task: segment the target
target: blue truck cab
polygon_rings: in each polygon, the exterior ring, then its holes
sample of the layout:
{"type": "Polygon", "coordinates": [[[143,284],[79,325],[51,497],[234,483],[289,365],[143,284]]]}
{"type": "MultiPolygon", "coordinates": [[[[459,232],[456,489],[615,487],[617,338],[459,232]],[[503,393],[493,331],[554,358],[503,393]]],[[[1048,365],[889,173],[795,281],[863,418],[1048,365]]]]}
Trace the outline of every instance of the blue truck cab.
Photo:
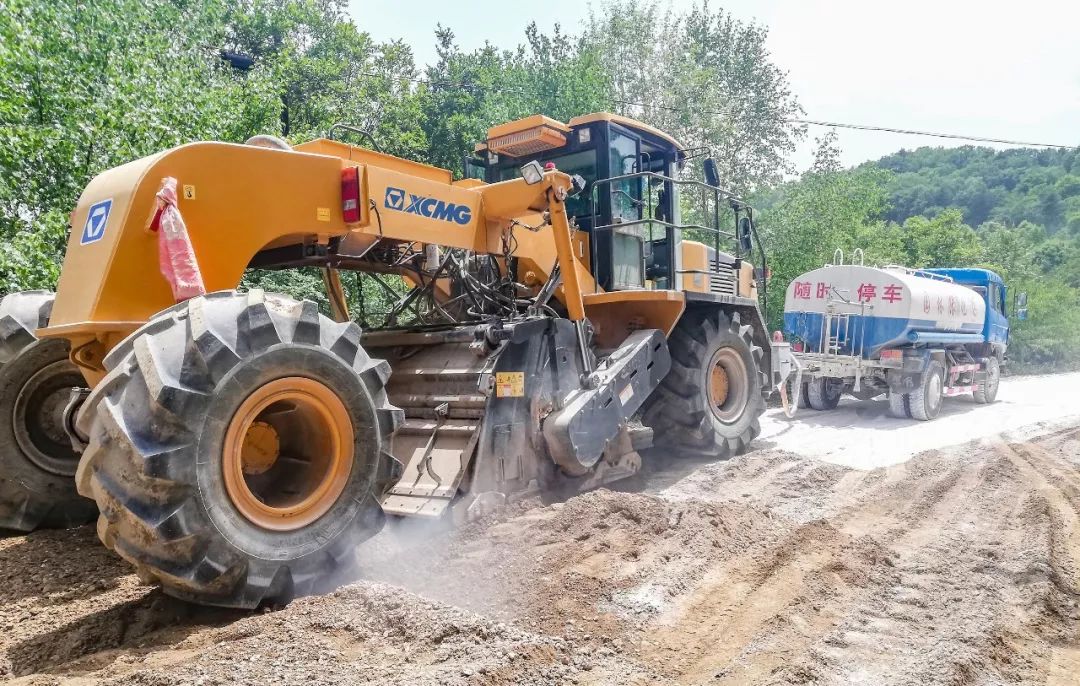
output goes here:
{"type": "MultiPolygon", "coordinates": [[[[951,278],[956,283],[964,286],[978,293],[985,303],[985,318],[982,332],[983,344],[981,349],[971,351],[978,357],[996,357],[1000,362],[1004,363],[1010,329],[1007,305],[1007,287],[1000,275],[990,270],[979,268],[933,268],[922,270],[951,278]]],[[[1018,299],[1017,318],[1021,320],[1026,318],[1026,297],[1022,295],[1018,299]]]]}

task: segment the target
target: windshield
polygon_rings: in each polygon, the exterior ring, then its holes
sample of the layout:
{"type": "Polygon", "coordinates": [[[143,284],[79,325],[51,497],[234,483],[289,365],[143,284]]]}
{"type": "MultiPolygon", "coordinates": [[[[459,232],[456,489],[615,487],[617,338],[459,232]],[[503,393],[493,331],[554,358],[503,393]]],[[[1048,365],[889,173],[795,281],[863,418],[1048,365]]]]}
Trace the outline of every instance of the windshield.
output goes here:
{"type": "MultiPolygon", "coordinates": [[[[550,161],[555,164],[556,169],[572,176],[576,174],[582,176],[586,182],[585,191],[566,199],[567,213],[576,218],[587,216],[589,192],[597,176],[596,154],[595,150],[585,150],[577,152],[545,158],[539,160],[543,165],[550,161]]],[[[520,165],[497,169],[497,176],[496,181],[504,181],[520,177],[520,165]]]]}

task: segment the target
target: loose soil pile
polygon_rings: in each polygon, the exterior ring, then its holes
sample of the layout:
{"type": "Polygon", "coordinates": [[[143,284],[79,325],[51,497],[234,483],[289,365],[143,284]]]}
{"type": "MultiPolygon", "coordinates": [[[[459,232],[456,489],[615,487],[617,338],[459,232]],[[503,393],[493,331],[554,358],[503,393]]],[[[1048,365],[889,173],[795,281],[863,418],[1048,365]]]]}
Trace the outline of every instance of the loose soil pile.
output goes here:
{"type": "Polygon", "coordinates": [[[0,676],[19,683],[250,684],[294,683],[463,684],[938,684],[1075,683],[1080,666],[1080,430],[1074,427],[1020,445],[992,439],[945,452],[926,452],[903,464],[864,473],[777,451],[756,452],[718,464],[674,460],[615,490],[598,490],[557,503],[525,503],[488,520],[453,531],[411,521],[398,522],[361,549],[364,579],[327,596],[299,600],[284,609],[253,614],[189,606],[141,584],[127,566],[99,546],[91,528],[0,539],[0,676]]]}

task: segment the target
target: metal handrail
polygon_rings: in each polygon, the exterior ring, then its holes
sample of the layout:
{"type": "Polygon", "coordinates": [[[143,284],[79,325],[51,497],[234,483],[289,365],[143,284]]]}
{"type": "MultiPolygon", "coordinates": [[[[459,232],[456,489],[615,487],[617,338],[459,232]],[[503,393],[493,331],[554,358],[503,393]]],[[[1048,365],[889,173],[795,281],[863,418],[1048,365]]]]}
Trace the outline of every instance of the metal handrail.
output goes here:
{"type": "Polygon", "coordinates": [[[733,192],[717,186],[712,186],[706,183],[692,179],[678,179],[654,172],[635,172],[627,174],[597,180],[593,182],[594,187],[603,183],[610,183],[637,178],[645,178],[656,179],[682,186],[692,186],[711,191],[717,191],[726,198],[734,201],[742,206],[751,207],[747,202],[733,192]]]}
{"type": "Polygon", "coordinates": [[[927,271],[923,269],[915,268],[910,268],[903,265],[891,264],[886,264],[881,268],[887,270],[898,270],[910,275],[919,276],[926,278],[951,283],[955,281],[951,276],[927,271]]]}
{"type": "MultiPolygon", "coordinates": [[[[720,247],[721,238],[735,240],[735,256],[741,255],[741,247],[738,238],[738,225],[740,213],[745,211],[750,218],[752,244],[756,245],[760,258],[760,275],[759,292],[764,299],[766,293],[764,279],[767,269],[767,260],[762,242],[752,219],[754,208],[730,190],[692,179],[678,179],[655,172],[635,172],[592,181],[588,201],[589,216],[594,221],[598,215],[597,211],[599,187],[633,179],[656,180],[676,186],[701,189],[713,193],[714,228],[696,224],[679,224],[651,218],[591,227],[594,232],[645,225],[649,224],[649,240],[652,241],[652,225],[657,224],[664,228],[665,234],[670,230],[700,230],[714,235],[714,249],[718,256],[722,251],[720,247]],[[720,199],[726,200],[735,213],[735,233],[720,230],[720,199]]],[[[647,194],[648,200],[630,200],[640,209],[647,209],[650,215],[656,214],[651,192],[647,194]]],[[[597,269],[597,252],[592,250],[593,274],[597,269]]],[[[676,273],[674,260],[671,264],[672,277],[676,273]]],[[[668,247],[674,251],[674,244],[668,247]]]]}
{"type": "Polygon", "coordinates": [[[653,219],[642,219],[631,221],[604,225],[593,227],[593,232],[611,230],[636,226],[644,224],[657,224],[667,228],[671,228],[683,230],[699,230],[712,233],[718,233],[720,236],[735,239],[736,234],[705,226],[698,224],[674,224],[663,220],[653,219]]]}

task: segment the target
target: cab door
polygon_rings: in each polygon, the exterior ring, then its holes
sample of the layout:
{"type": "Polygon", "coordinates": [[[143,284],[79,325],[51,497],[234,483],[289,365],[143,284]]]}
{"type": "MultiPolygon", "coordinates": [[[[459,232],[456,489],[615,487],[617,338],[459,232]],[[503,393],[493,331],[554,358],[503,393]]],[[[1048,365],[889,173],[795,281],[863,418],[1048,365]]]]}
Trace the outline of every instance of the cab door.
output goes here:
{"type": "Polygon", "coordinates": [[[1005,310],[1005,288],[999,283],[990,283],[988,290],[988,340],[991,344],[1002,345],[1006,344],[1008,339],[1009,325],[1005,310]]]}
{"type": "MultiPolygon", "coordinates": [[[[607,258],[600,260],[601,282],[606,290],[639,289],[645,287],[645,240],[646,228],[642,222],[642,188],[643,180],[639,175],[634,177],[610,182],[606,199],[611,228],[595,236],[600,252],[607,258]],[[607,261],[608,270],[603,269],[607,261]]],[[[641,151],[640,137],[613,123],[608,129],[606,138],[607,166],[608,178],[638,174],[641,151]]]]}

